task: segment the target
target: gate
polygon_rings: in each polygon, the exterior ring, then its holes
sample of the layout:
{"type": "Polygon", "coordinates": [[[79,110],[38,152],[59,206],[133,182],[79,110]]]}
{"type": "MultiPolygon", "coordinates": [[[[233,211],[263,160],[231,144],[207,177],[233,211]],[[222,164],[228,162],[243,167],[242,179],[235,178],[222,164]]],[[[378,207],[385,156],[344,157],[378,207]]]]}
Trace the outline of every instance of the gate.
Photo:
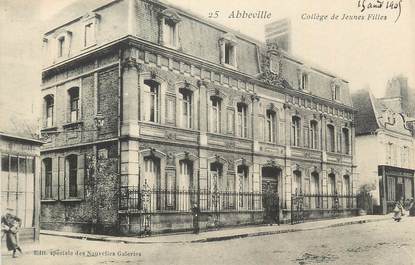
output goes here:
{"type": "Polygon", "coordinates": [[[300,193],[296,193],[291,195],[291,222],[292,226],[294,224],[303,223],[304,221],[304,196],[300,190],[300,193]]]}

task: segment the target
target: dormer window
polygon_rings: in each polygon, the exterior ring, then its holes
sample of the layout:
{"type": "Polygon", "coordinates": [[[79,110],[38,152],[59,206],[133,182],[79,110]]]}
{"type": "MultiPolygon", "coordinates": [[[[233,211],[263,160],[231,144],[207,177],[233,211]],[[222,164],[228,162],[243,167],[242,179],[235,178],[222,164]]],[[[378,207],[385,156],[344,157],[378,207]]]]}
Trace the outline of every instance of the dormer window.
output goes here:
{"type": "Polygon", "coordinates": [[[86,24],[84,28],[84,46],[90,46],[93,42],[93,24],[91,23],[87,24],[86,24]]]}
{"type": "Polygon", "coordinates": [[[174,10],[170,9],[165,9],[161,14],[161,44],[167,46],[171,48],[175,48],[179,47],[178,25],[181,20],[180,16],[174,10]]]}
{"type": "Polygon", "coordinates": [[[221,60],[221,64],[235,68],[237,67],[236,52],[237,41],[236,37],[232,34],[227,33],[222,39],[220,39],[221,60]]]}
{"type": "Polygon", "coordinates": [[[336,84],[333,93],[334,91],[334,100],[338,100],[339,102],[340,98],[340,85],[338,85],[336,84]]]}
{"type": "Polygon", "coordinates": [[[99,19],[99,15],[95,13],[89,13],[84,16],[82,20],[83,22],[83,47],[86,48],[96,44],[96,30],[99,19]]]}
{"type": "Polygon", "coordinates": [[[308,90],[309,82],[308,74],[306,73],[302,73],[301,78],[301,89],[304,90],[308,90]]]}
{"type": "Polygon", "coordinates": [[[65,37],[60,37],[58,40],[58,55],[56,56],[61,57],[64,55],[65,45],[65,37]]]}
{"type": "Polygon", "coordinates": [[[60,30],[54,36],[56,43],[56,48],[55,53],[56,58],[65,58],[69,55],[70,51],[71,41],[72,34],[70,31],[64,30],[60,30]]]}
{"type": "Polygon", "coordinates": [[[164,44],[171,47],[176,47],[177,45],[177,38],[176,34],[177,32],[176,27],[176,23],[173,22],[173,21],[166,19],[164,22],[164,36],[163,34],[164,40],[164,44]]]}

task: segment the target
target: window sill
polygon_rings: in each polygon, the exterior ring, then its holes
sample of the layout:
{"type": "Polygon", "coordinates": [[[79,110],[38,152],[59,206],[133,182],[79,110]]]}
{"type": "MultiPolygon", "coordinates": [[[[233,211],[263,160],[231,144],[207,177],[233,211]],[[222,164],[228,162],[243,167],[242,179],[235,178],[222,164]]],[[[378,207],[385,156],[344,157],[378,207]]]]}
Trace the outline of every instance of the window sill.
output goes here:
{"type": "Polygon", "coordinates": [[[225,63],[222,64],[222,65],[228,68],[235,70],[237,70],[237,67],[233,65],[225,63]]]}
{"type": "Polygon", "coordinates": [[[91,44],[82,48],[82,51],[87,50],[97,45],[98,44],[94,43],[92,44],[91,44]]]}
{"type": "Polygon", "coordinates": [[[59,128],[55,126],[53,127],[46,127],[41,129],[41,132],[56,132],[58,129],[59,128]]]}
{"type": "Polygon", "coordinates": [[[41,203],[50,203],[58,201],[55,199],[41,199],[41,203]]]}
{"type": "Polygon", "coordinates": [[[65,202],[81,202],[84,200],[80,198],[69,198],[67,199],[63,199],[60,201],[65,202]]]}
{"type": "Polygon", "coordinates": [[[77,122],[73,122],[67,123],[62,126],[64,129],[69,128],[79,127],[83,125],[83,121],[75,121],[77,122]]]}

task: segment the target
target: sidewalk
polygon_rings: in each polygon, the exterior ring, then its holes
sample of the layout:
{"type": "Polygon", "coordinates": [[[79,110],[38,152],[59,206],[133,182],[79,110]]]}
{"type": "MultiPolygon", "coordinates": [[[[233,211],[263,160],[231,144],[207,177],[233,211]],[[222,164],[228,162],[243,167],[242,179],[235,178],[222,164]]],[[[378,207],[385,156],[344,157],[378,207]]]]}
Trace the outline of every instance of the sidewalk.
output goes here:
{"type": "Polygon", "coordinates": [[[163,235],[158,235],[150,237],[145,237],[141,238],[137,237],[122,237],[102,235],[83,234],[79,233],[66,232],[46,230],[41,230],[40,234],[89,240],[112,242],[143,244],[166,243],[187,243],[208,242],[226,240],[237,238],[251,237],[258,236],[293,232],[314,230],[348,225],[391,220],[391,215],[367,215],[369,216],[352,217],[326,220],[316,221],[293,225],[286,224],[278,226],[277,225],[269,226],[252,226],[233,228],[224,228],[220,230],[203,232],[197,234],[183,233],[185,234],[163,235]]]}

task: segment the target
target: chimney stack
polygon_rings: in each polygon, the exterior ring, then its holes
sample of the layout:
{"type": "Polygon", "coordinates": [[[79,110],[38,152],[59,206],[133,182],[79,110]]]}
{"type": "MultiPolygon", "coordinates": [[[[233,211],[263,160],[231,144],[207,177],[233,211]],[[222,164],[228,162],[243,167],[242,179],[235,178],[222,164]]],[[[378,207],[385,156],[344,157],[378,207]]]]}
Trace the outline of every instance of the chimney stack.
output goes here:
{"type": "Polygon", "coordinates": [[[291,25],[290,20],[286,18],[287,19],[283,19],[275,21],[269,24],[265,25],[265,39],[267,43],[277,43],[278,47],[287,52],[291,52],[291,25]]]}

